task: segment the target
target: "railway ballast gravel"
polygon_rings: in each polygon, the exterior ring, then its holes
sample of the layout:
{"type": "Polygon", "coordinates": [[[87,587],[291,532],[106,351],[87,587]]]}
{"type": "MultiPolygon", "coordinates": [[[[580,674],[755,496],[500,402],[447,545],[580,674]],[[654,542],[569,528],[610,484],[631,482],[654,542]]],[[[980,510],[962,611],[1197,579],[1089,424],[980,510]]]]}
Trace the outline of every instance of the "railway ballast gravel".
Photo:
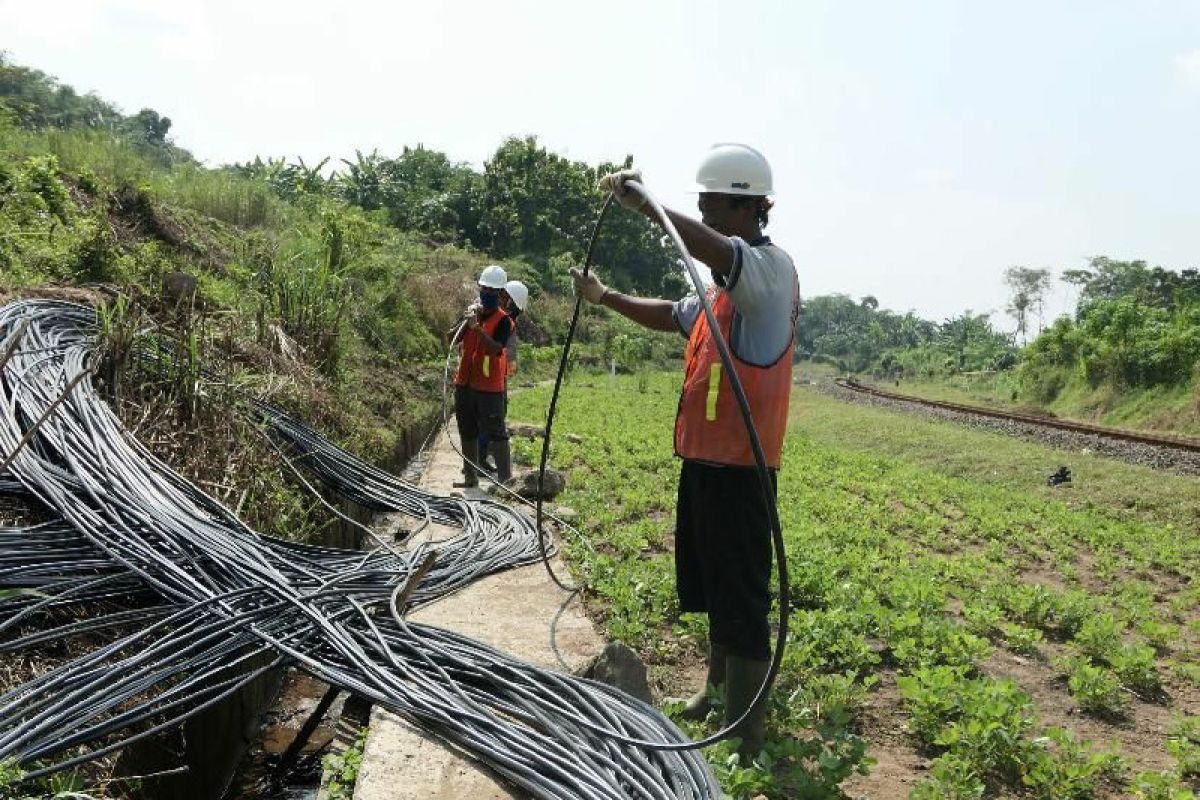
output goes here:
{"type": "Polygon", "coordinates": [[[1131,463],[1191,475],[1200,475],[1200,452],[1181,448],[1165,443],[1160,445],[1105,436],[1098,432],[1092,433],[1055,428],[1026,417],[1020,419],[1006,418],[1002,412],[991,411],[989,415],[923,402],[916,398],[891,396],[879,390],[867,392],[839,383],[819,384],[818,389],[842,400],[878,407],[896,409],[938,420],[949,421],[1041,442],[1068,451],[1094,453],[1131,463]]]}

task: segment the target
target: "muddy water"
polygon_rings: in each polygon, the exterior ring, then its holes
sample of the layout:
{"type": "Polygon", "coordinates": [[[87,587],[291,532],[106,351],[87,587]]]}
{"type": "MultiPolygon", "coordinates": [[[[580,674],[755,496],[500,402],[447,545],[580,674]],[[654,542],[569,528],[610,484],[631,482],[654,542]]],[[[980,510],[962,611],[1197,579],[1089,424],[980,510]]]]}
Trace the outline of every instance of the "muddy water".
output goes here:
{"type": "MultiPolygon", "coordinates": [[[[281,771],[280,764],[283,755],[314,711],[329,687],[293,667],[288,671],[278,697],[263,719],[258,740],[246,751],[224,800],[316,800],[322,775],[321,760],[330,748],[346,697],[344,693],[333,703],[293,764],[281,771]]],[[[420,479],[430,455],[430,451],[418,452],[420,445],[435,433],[441,418],[439,413],[405,431],[402,447],[398,447],[391,469],[405,480],[415,483],[420,479]]]]}
{"type": "Polygon", "coordinates": [[[261,728],[261,738],[246,752],[233,783],[223,800],[314,800],[321,778],[321,760],[333,738],[333,725],[340,711],[340,700],[334,703],[305,745],[299,758],[284,773],[279,771],[281,757],[314,711],[329,686],[295,669],[290,669],[275,704],[266,715],[261,728]]]}

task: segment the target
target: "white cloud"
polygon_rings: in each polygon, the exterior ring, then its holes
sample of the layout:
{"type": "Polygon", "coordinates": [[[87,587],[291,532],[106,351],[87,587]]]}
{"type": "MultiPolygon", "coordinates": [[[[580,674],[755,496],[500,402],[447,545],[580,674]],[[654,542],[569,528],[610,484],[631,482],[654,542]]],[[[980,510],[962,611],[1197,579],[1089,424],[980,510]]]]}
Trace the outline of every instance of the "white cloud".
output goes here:
{"type": "Polygon", "coordinates": [[[57,46],[67,48],[81,47],[94,35],[100,20],[101,11],[93,5],[82,5],[66,13],[50,4],[31,4],[22,0],[0,0],[0,30],[4,31],[5,44],[0,49],[12,49],[15,62],[25,66],[44,69],[43,65],[28,63],[28,57],[22,57],[23,51],[36,49],[45,46],[57,46]],[[14,42],[22,43],[23,47],[13,47],[14,42]]]}
{"type": "Polygon", "coordinates": [[[935,167],[919,168],[914,174],[915,180],[921,185],[932,188],[948,188],[956,176],[952,169],[945,167],[935,167]]]}
{"type": "Polygon", "coordinates": [[[1189,52],[1175,56],[1174,61],[1177,72],[1185,84],[1196,90],[1200,90],[1200,49],[1196,49],[1189,52]]]}

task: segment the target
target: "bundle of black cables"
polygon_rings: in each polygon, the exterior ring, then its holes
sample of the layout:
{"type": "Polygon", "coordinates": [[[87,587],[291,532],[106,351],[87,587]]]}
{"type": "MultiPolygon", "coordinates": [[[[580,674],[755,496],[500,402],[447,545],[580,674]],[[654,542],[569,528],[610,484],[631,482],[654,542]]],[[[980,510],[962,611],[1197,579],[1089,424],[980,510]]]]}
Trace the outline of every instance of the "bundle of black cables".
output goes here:
{"type": "MultiPolygon", "coordinates": [[[[0,529],[0,586],[36,590],[37,595],[0,596],[0,652],[7,657],[75,641],[79,648],[0,694],[0,762],[14,762],[31,779],[99,757],[171,727],[220,701],[269,670],[291,665],[394,711],[459,751],[480,760],[515,786],[539,798],[719,798],[719,787],[703,758],[694,752],[666,752],[622,744],[624,739],[687,746],[687,738],[657,710],[605,685],[532,666],[452,632],[408,622],[396,599],[433,548],[341,550],[273,539],[249,529],[229,510],[159,461],[125,431],[89,381],[96,320],[90,308],[51,301],[21,301],[0,308],[0,352],[14,347],[0,375],[0,450],[10,462],[0,486],[19,485],[58,518],[44,526],[0,529]]],[[[303,447],[315,469],[369,505],[460,527],[461,534],[437,545],[434,566],[414,590],[412,603],[427,602],[490,572],[538,559],[539,537],[530,520],[499,503],[434,497],[359,461],[276,409],[261,408],[281,440],[303,447]]]]}

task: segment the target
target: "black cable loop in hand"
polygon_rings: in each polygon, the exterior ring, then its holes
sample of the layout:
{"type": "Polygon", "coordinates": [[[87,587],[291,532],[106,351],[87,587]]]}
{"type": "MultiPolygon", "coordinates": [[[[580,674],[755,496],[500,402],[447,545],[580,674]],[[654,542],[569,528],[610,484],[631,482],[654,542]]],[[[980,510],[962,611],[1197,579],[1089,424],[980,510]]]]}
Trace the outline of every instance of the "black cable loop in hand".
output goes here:
{"type": "MultiPolygon", "coordinates": [[[[549,453],[549,446],[558,398],[567,367],[569,354],[574,337],[582,307],[582,298],[577,296],[564,344],[548,410],[544,431],[538,474],[535,523],[538,534],[538,541],[543,563],[552,580],[565,591],[580,592],[584,586],[567,586],[555,573],[550,564],[545,545],[546,535],[543,530],[543,488],[549,453]]],[[[583,265],[583,275],[587,275],[592,259],[601,226],[613,202],[611,193],[604,202],[598,215],[590,237],[583,265]]]]}

